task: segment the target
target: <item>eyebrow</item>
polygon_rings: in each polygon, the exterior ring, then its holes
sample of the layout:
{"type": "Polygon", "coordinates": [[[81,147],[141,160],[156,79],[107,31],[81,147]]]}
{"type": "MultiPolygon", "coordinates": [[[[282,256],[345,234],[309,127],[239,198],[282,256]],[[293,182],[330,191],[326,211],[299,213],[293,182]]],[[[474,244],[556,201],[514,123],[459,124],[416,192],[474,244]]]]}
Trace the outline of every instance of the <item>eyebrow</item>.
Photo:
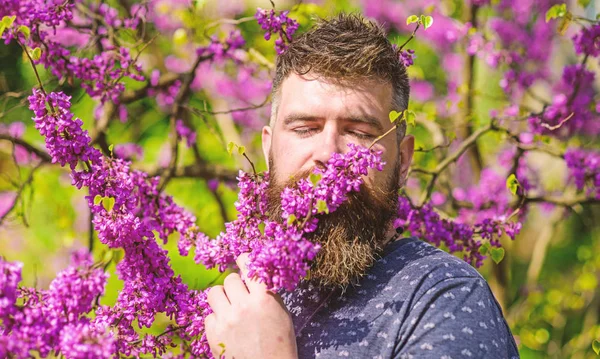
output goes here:
{"type": "MultiPolygon", "coordinates": [[[[360,115],[361,116],[354,116],[342,117],[341,120],[346,122],[357,123],[363,123],[368,125],[374,128],[379,131],[383,131],[384,129],[379,120],[376,118],[368,115],[364,116],[360,115]]],[[[288,115],[284,118],[283,123],[286,126],[290,125],[296,122],[315,122],[319,120],[319,117],[306,114],[297,113],[293,113],[288,115]]]]}
{"type": "Polygon", "coordinates": [[[342,119],[345,121],[353,123],[363,123],[369,125],[373,127],[377,130],[381,132],[384,130],[384,129],[380,122],[377,118],[370,116],[366,115],[368,116],[355,116],[344,118],[342,119]]]}
{"type": "Polygon", "coordinates": [[[283,124],[286,126],[292,124],[296,122],[314,122],[318,120],[318,117],[304,114],[293,113],[288,115],[284,118],[283,124]]]}

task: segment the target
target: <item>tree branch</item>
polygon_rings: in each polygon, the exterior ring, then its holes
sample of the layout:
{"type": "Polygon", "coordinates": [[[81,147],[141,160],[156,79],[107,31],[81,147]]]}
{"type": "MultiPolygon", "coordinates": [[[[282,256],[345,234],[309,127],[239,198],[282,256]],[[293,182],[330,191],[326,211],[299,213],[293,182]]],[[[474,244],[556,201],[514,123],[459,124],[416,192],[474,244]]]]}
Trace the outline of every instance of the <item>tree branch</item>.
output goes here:
{"type": "Polygon", "coordinates": [[[6,140],[11,142],[16,145],[18,145],[26,149],[30,153],[34,154],[39,157],[41,161],[50,163],[52,159],[47,153],[43,151],[23,140],[9,135],[0,133],[0,140],[6,140]]]}
{"type": "Polygon", "coordinates": [[[190,87],[195,77],[196,70],[201,63],[214,57],[213,53],[208,55],[198,56],[191,69],[186,75],[183,83],[175,99],[171,109],[171,115],[169,120],[171,128],[171,159],[165,175],[166,176],[161,178],[161,182],[158,188],[159,192],[162,192],[174,174],[176,169],[178,157],[178,145],[179,141],[176,129],[176,120],[180,117],[183,103],[187,101],[190,91],[190,87]]]}
{"type": "MultiPolygon", "coordinates": [[[[423,206],[424,204],[430,197],[435,183],[439,175],[452,163],[458,160],[463,153],[476,143],[479,138],[494,128],[493,122],[474,132],[466,139],[461,143],[458,149],[447,157],[441,162],[438,165],[433,171],[428,171],[432,177],[427,185],[426,190],[421,198],[419,207],[423,206]]],[[[427,170],[417,169],[419,171],[425,172],[427,170]]]]}

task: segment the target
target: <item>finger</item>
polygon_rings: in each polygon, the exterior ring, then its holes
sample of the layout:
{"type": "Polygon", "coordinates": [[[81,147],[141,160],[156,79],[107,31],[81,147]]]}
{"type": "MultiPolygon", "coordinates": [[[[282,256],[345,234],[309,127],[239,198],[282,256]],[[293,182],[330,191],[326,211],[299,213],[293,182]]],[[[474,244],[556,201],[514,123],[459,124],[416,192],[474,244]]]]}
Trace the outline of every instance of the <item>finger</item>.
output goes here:
{"type": "Polygon", "coordinates": [[[218,341],[216,334],[216,317],[214,312],[206,317],[204,322],[205,326],[205,330],[206,338],[212,353],[215,358],[217,357],[218,353],[217,349],[218,347],[217,343],[218,341]]]}
{"type": "Polygon", "coordinates": [[[230,273],[225,279],[223,284],[227,297],[231,304],[237,304],[242,302],[246,300],[249,293],[248,289],[242,280],[238,273],[230,273]]]}
{"type": "Polygon", "coordinates": [[[217,317],[219,316],[219,313],[229,313],[229,308],[231,304],[224,290],[223,286],[218,285],[210,288],[207,295],[207,301],[209,305],[217,317]]]}
{"type": "Polygon", "coordinates": [[[240,269],[241,277],[244,281],[250,293],[255,292],[266,292],[266,285],[260,283],[258,278],[254,277],[248,279],[248,272],[247,265],[249,262],[249,253],[243,253],[237,257],[236,262],[240,269]]]}

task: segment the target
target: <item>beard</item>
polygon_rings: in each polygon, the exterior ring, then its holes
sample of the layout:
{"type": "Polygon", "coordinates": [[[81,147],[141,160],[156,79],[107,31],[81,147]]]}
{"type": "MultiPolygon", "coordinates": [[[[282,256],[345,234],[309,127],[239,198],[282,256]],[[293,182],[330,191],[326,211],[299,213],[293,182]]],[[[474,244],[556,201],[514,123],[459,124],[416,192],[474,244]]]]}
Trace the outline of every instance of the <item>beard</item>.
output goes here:
{"type": "MultiPolygon", "coordinates": [[[[387,180],[383,188],[369,188],[366,183],[362,184],[359,192],[351,192],[347,194],[347,199],[333,213],[317,215],[319,221],[316,231],[303,235],[307,239],[322,246],[310,267],[310,279],[316,281],[317,285],[324,287],[345,289],[350,285],[356,285],[379,257],[385,241],[385,237],[389,224],[397,214],[399,182],[399,159],[391,175],[387,180]]],[[[270,176],[270,182],[267,191],[267,213],[270,220],[282,222],[281,193],[285,187],[295,187],[295,183],[302,178],[307,178],[313,170],[310,170],[295,174],[293,178],[283,183],[277,183],[276,178],[276,170],[271,155],[269,160],[270,176]]]]}

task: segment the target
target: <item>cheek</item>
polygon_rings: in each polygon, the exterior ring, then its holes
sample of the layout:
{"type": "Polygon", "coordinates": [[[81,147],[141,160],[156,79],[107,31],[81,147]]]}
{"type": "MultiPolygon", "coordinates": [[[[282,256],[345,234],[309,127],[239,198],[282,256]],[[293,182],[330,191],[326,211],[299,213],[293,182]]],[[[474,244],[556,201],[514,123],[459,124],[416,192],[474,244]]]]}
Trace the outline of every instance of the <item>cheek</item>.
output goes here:
{"type": "Polygon", "coordinates": [[[298,141],[297,139],[283,138],[274,142],[271,155],[273,156],[273,164],[276,169],[276,175],[279,180],[287,180],[290,176],[299,171],[306,169],[312,157],[311,146],[307,141],[298,141]]]}

